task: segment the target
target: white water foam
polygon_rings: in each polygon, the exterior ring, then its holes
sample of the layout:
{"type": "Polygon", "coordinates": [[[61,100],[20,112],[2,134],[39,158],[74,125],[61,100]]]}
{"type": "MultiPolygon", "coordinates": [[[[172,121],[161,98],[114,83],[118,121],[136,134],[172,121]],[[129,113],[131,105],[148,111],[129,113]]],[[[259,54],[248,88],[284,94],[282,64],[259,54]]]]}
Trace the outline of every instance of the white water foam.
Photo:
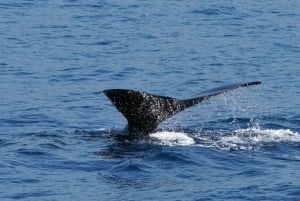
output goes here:
{"type": "Polygon", "coordinates": [[[198,133],[192,134],[188,134],[183,132],[167,131],[160,131],[149,135],[153,141],[153,142],[161,145],[172,146],[187,146],[194,145],[192,146],[215,147],[220,149],[229,150],[254,150],[260,147],[261,143],[269,143],[292,142],[300,142],[300,134],[289,129],[265,129],[263,130],[255,128],[250,128],[246,129],[239,129],[228,134],[222,132],[198,133]]]}
{"type": "Polygon", "coordinates": [[[219,139],[211,143],[216,147],[221,149],[230,150],[254,150],[259,148],[263,144],[267,143],[296,142],[300,142],[300,133],[294,132],[289,129],[280,129],[276,130],[270,129],[260,130],[262,129],[247,128],[249,129],[239,129],[235,131],[229,135],[225,135],[215,136],[219,139]]]}
{"type": "Polygon", "coordinates": [[[237,136],[247,136],[247,138],[253,142],[300,142],[300,134],[296,132],[294,132],[289,129],[280,129],[276,130],[272,129],[267,129],[263,130],[259,129],[238,129],[240,130],[236,130],[235,132],[237,136]]]}
{"type": "Polygon", "coordinates": [[[188,136],[189,135],[183,132],[165,131],[161,131],[151,134],[150,135],[150,136],[154,141],[155,142],[161,145],[174,146],[184,146],[196,144],[193,138],[188,136]]]}

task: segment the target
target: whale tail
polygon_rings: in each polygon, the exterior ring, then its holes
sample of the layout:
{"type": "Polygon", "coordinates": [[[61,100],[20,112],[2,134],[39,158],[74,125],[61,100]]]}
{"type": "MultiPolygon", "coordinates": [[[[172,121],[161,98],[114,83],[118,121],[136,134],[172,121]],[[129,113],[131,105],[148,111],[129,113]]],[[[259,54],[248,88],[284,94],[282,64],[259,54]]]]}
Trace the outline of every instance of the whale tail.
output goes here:
{"type": "Polygon", "coordinates": [[[228,91],[242,87],[244,87],[261,84],[261,82],[248,82],[250,83],[234,84],[228,85],[221,87],[215,88],[201,93],[198,97],[184,100],[179,100],[171,97],[155,95],[144,92],[124,89],[109,89],[103,91],[105,94],[128,121],[128,131],[130,136],[133,137],[143,136],[147,135],[155,130],[159,123],[166,119],[183,110],[201,102],[210,98],[228,91]]]}

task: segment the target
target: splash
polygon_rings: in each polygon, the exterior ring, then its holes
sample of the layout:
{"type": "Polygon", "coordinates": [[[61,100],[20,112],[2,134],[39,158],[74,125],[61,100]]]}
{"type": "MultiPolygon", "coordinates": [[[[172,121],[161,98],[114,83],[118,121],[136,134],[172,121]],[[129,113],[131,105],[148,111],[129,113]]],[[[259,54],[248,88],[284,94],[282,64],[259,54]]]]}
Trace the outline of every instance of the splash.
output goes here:
{"type": "Polygon", "coordinates": [[[188,135],[188,134],[183,132],[167,131],[160,131],[152,134],[150,134],[150,136],[155,144],[156,143],[157,143],[161,145],[174,146],[186,146],[195,144],[195,142],[193,138],[189,136],[188,135]]]}
{"type": "Polygon", "coordinates": [[[171,131],[162,131],[150,134],[150,136],[154,143],[161,145],[170,146],[194,146],[209,147],[213,147],[224,150],[256,150],[264,146],[276,143],[300,143],[300,134],[289,129],[268,129],[248,128],[246,129],[240,129],[233,131],[203,131],[199,133],[191,133],[171,131]]]}
{"type": "Polygon", "coordinates": [[[246,137],[252,142],[300,142],[300,134],[296,132],[294,132],[289,129],[277,129],[279,130],[271,129],[267,129],[263,130],[259,129],[238,129],[240,130],[236,130],[235,132],[237,136],[246,137]]]}
{"type": "Polygon", "coordinates": [[[210,143],[210,145],[220,149],[227,150],[256,150],[266,146],[267,147],[271,145],[282,143],[296,143],[300,142],[300,133],[294,132],[289,129],[280,129],[276,130],[270,129],[266,129],[264,130],[256,128],[249,128],[247,129],[239,129],[234,131],[230,133],[218,132],[213,133],[214,136],[209,138],[205,135],[204,137],[198,136],[204,141],[206,141],[206,145],[210,143]]]}

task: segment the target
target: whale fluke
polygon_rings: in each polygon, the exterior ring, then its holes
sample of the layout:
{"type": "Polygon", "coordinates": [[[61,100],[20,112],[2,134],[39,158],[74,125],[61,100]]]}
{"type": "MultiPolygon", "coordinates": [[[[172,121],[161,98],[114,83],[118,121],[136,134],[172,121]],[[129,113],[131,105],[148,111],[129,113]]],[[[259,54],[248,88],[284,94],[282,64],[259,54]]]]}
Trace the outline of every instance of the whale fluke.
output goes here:
{"type": "Polygon", "coordinates": [[[184,100],[179,100],[171,97],[155,95],[140,91],[131,90],[123,89],[108,89],[103,91],[106,95],[116,107],[120,113],[122,113],[129,123],[127,127],[130,137],[136,137],[145,136],[154,131],[160,122],[166,119],[183,110],[201,102],[210,98],[228,91],[242,87],[246,87],[261,84],[261,82],[248,82],[250,83],[234,84],[228,85],[212,89],[201,93],[198,97],[184,100]]]}

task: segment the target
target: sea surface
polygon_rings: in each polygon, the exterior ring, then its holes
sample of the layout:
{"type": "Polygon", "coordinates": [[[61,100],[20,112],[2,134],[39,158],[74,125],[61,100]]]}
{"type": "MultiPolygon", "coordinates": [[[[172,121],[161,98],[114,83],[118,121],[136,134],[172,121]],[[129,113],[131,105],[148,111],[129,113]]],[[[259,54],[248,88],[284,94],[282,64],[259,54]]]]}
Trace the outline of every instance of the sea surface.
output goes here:
{"type": "Polygon", "coordinates": [[[102,0],[12,0],[0,2],[0,200],[90,200],[184,200],[299,200],[300,192],[300,2],[296,0],[285,1],[277,0],[254,1],[238,0],[226,1],[136,0],[125,1],[119,0],[106,1],[102,0]],[[203,102],[162,122],[148,140],[127,141],[121,138],[127,120],[118,112],[102,91],[111,88],[122,88],[139,90],[180,99],[192,98],[209,89],[232,83],[240,83],[261,80],[261,85],[235,90],[203,102]]]}

